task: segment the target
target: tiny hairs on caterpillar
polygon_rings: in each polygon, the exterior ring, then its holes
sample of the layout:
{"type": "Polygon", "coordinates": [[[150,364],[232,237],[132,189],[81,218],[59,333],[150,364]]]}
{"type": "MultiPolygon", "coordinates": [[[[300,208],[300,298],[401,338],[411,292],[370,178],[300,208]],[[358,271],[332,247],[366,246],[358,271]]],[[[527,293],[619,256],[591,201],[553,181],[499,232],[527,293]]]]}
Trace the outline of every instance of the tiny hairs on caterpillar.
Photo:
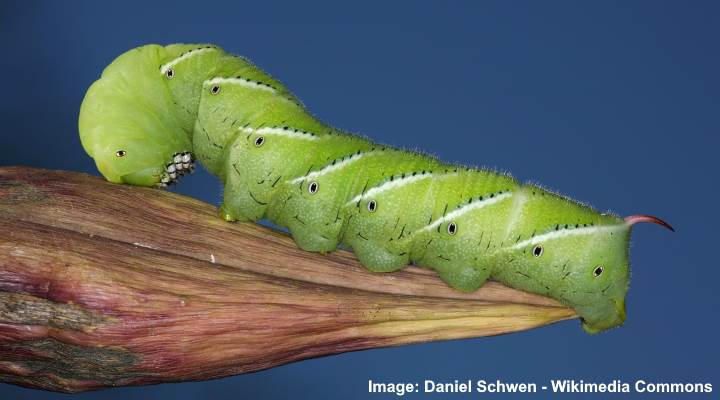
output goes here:
{"type": "Polygon", "coordinates": [[[314,118],[282,84],[243,58],[229,54],[216,46],[175,44],[167,46],[147,45],[126,52],[113,61],[89,89],[80,108],[79,128],[82,144],[107,181],[144,186],[167,186],[193,170],[196,158],[225,184],[221,214],[227,221],[257,221],[264,218],[287,228],[299,247],[308,251],[331,252],[341,243],[351,248],[361,263],[371,271],[392,272],[412,263],[435,270],[443,281],[459,291],[474,291],[490,278],[521,290],[552,297],[576,310],[586,331],[594,333],[622,324],[625,319],[625,300],[629,278],[628,251],[631,228],[635,223],[650,222],[673,228],[655,217],[640,215],[623,218],[598,212],[589,207],[530,184],[520,184],[510,176],[487,170],[450,165],[424,154],[387,147],[334,128],[314,118]]]}

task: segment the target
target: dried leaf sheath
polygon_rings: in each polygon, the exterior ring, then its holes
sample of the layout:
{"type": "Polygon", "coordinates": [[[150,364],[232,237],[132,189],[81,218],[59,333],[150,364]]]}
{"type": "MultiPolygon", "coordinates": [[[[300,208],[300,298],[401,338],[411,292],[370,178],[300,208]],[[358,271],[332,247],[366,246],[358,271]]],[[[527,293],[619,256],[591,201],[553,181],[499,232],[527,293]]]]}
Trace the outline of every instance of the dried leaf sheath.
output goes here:
{"type": "Polygon", "coordinates": [[[253,224],[229,224],[216,217],[216,208],[189,198],[157,190],[111,184],[84,174],[24,168],[0,168],[0,380],[59,391],[79,391],[98,387],[213,378],[257,370],[309,357],[375,347],[508,333],[574,317],[573,312],[551,300],[490,283],[475,293],[463,294],[449,289],[430,272],[412,267],[395,274],[372,274],[363,269],[347,251],[324,256],[298,250],[288,237],[253,224]]]}

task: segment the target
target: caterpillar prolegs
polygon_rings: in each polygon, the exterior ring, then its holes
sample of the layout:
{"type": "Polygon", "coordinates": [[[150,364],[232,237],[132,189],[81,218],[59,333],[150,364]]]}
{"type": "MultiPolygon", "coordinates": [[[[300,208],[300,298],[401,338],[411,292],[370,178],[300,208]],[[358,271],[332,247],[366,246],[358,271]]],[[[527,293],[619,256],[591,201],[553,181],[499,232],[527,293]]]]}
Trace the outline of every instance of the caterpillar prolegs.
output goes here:
{"type": "Polygon", "coordinates": [[[506,174],[444,163],[425,154],[391,148],[338,130],[318,120],[280,83],[242,57],[231,55],[213,45],[147,45],[128,51],[112,62],[88,91],[81,107],[79,126],[82,144],[105,178],[113,182],[147,186],[166,186],[192,170],[195,158],[224,183],[223,218],[232,221],[255,221],[265,218],[288,229],[299,246],[308,251],[331,252],[341,243],[351,248],[364,266],[373,271],[392,272],[410,263],[433,269],[454,289],[473,291],[490,278],[516,288],[552,297],[578,311],[587,332],[596,332],[619,325],[625,320],[625,298],[629,280],[628,249],[631,227],[637,222],[652,222],[671,227],[653,216],[618,217],[599,213],[587,206],[529,184],[520,184],[506,174]]]}

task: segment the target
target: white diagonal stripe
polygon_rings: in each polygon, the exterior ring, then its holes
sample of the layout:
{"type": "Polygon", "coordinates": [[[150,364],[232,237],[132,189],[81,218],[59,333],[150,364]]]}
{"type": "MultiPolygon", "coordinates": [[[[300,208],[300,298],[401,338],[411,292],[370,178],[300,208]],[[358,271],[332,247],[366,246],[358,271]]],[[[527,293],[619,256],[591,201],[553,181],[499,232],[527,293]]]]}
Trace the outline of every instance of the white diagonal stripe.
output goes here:
{"type": "Polygon", "coordinates": [[[276,94],[277,90],[269,85],[253,81],[240,77],[224,78],[226,77],[215,77],[204,82],[204,85],[223,84],[232,84],[256,89],[260,90],[264,90],[276,94]]]}
{"type": "Polygon", "coordinates": [[[304,180],[317,178],[324,175],[336,170],[340,169],[362,158],[367,155],[371,155],[379,152],[368,152],[366,153],[362,153],[358,155],[353,155],[340,162],[333,164],[327,166],[318,171],[314,171],[304,176],[297,177],[289,183],[293,184],[298,183],[304,180]]]}
{"type": "Polygon", "coordinates": [[[348,205],[357,202],[364,198],[369,198],[377,195],[383,192],[399,187],[404,186],[413,182],[424,179],[430,178],[433,174],[429,173],[407,177],[403,179],[399,179],[390,181],[387,181],[383,184],[379,186],[374,187],[367,191],[364,195],[361,193],[345,204],[348,205]]]}
{"type": "Polygon", "coordinates": [[[513,196],[513,192],[506,192],[493,197],[488,197],[481,200],[475,201],[453,211],[427,225],[418,231],[419,232],[431,230],[445,222],[453,220],[470,211],[486,207],[499,202],[513,196]]]}
{"type": "Polygon", "coordinates": [[[194,49],[186,52],[180,56],[161,66],[160,71],[162,75],[166,74],[167,70],[171,68],[178,63],[182,61],[192,57],[198,54],[201,54],[210,51],[216,51],[219,49],[215,47],[206,47],[204,48],[194,49]]]}
{"type": "Polygon", "coordinates": [[[306,132],[274,127],[265,127],[257,129],[246,127],[240,127],[239,130],[248,133],[254,133],[262,135],[269,135],[290,137],[308,140],[318,140],[323,138],[306,132]]]}
{"type": "Polygon", "coordinates": [[[511,248],[514,249],[520,249],[526,246],[531,246],[548,241],[568,236],[579,235],[588,235],[600,232],[607,232],[626,229],[627,225],[622,224],[616,225],[595,226],[579,228],[567,229],[549,232],[514,244],[511,248]]]}

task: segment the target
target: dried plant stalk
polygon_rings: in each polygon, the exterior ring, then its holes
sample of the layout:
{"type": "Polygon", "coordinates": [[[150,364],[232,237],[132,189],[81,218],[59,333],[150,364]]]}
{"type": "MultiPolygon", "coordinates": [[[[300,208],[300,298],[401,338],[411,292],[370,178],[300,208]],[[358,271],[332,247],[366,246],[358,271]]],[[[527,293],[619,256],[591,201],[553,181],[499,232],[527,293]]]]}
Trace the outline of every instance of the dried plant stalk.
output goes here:
{"type": "Polygon", "coordinates": [[[432,272],[413,267],[391,274],[372,274],[360,266],[349,252],[341,251],[325,256],[299,250],[288,236],[254,224],[230,224],[217,217],[217,208],[190,198],[158,190],[110,184],[98,178],[78,173],[16,167],[0,169],[0,381],[50,390],[73,392],[113,386],[207,379],[259,370],[301,359],[347,351],[420,342],[494,335],[527,329],[575,317],[573,311],[552,300],[490,283],[471,295],[454,291],[438,280],[432,272]]]}

